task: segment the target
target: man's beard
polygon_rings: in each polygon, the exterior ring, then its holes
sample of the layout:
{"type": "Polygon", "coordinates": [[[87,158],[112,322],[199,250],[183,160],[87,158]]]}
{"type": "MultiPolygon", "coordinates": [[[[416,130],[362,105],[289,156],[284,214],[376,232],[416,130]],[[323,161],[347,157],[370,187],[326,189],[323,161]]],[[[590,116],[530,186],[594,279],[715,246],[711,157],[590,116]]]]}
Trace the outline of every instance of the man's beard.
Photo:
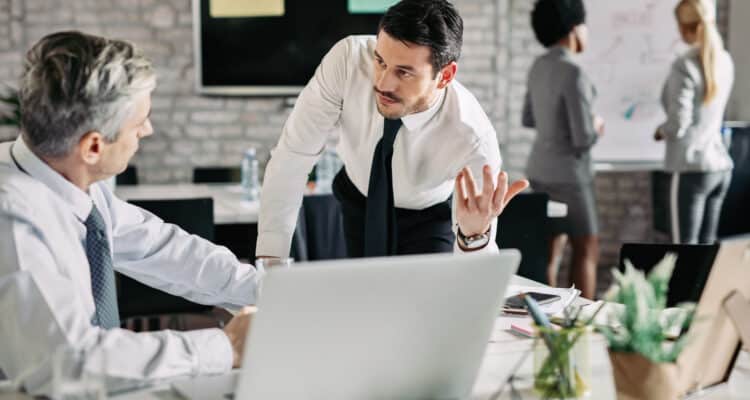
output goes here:
{"type": "Polygon", "coordinates": [[[387,92],[379,91],[377,88],[373,87],[377,108],[379,113],[386,118],[391,119],[398,119],[402,117],[407,114],[406,110],[402,108],[402,112],[396,111],[387,112],[386,109],[387,105],[381,104],[379,97],[378,99],[378,94],[384,97],[395,102],[390,105],[392,106],[399,105],[403,105],[403,100],[391,92],[387,92]]]}

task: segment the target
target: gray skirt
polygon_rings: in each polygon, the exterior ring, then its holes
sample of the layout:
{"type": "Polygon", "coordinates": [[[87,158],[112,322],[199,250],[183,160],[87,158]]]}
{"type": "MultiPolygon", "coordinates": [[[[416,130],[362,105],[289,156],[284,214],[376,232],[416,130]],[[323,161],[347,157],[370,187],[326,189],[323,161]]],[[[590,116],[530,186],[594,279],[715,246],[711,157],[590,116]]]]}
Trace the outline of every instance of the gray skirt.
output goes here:
{"type": "Polygon", "coordinates": [[[567,204],[567,215],[563,218],[553,218],[551,224],[551,233],[556,234],[566,233],[572,237],[587,236],[599,234],[598,223],[593,181],[581,184],[575,183],[545,183],[534,180],[530,180],[531,188],[536,192],[543,192],[549,195],[550,200],[561,202],[567,204]]]}

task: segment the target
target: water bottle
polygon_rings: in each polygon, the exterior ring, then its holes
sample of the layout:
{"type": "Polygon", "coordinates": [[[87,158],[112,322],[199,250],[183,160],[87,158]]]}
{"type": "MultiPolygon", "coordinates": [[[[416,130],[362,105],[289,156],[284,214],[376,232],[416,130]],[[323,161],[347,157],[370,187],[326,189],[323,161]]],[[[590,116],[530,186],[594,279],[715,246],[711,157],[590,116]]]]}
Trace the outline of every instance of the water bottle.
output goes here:
{"type": "Polygon", "coordinates": [[[259,199],[260,187],[258,176],[259,164],[256,155],[256,149],[252,147],[246,150],[242,159],[241,170],[243,194],[244,199],[251,201],[259,199]]]}

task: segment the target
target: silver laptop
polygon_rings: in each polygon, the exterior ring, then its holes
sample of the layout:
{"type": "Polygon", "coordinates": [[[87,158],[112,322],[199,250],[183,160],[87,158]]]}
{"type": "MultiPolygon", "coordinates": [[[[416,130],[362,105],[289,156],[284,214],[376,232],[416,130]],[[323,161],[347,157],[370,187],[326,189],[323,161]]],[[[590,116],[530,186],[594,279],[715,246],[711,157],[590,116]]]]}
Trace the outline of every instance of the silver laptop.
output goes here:
{"type": "Polygon", "coordinates": [[[270,271],[264,281],[258,312],[252,322],[241,371],[236,375],[202,378],[172,384],[175,389],[187,398],[224,398],[236,385],[235,399],[461,399],[469,396],[510,278],[515,272],[520,261],[520,254],[514,250],[505,250],[493,255],[438,255],[359,259],[299,264],[293,268],[270,271]]]}

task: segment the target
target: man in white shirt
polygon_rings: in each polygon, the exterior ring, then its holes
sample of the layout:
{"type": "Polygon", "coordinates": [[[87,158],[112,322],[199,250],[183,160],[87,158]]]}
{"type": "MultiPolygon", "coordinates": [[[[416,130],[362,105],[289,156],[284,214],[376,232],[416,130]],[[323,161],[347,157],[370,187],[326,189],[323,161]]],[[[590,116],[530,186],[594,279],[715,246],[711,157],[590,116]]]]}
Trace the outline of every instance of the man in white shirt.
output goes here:
{"type": "Polygon", "coordinates": [[[15,383],[33,394],[50,394],[54,356],[60,348],[81,348],[87,356],[83,365],[63,361],[62,369],[98,375],[112,390],[177,376],[226,372],[239,363],[250,318],[245,312],[232,319],[224,330],[209,329],[186,332],[167,331],[136,333],[120,328],[113,273],[115,269],[142,282],[199,303],[240,308],[255,303],[258,277],[253,266],[241,264],[226,248],[216,246],[115,197],[103,180],[122,172],[137,149],[139,139],[152,134],[149,99],[156,82],[150,63],[129,43],[73,32],[61,32],[44,37],[28,52],[20,92],[21,110],[21,134],[16,141],[0,144],[0,311],[0,370],[15,383]]]}
{"type": "Polygon", "coordinates": [[[333,185],[334,192],[342,207],[349,256],[375,256],[452,251],[495,250],[496,219],[509,200],[529,184],[524,180],[509,185],[507,175],[500,171],[501,161],[495,130],[476,99],[455,78],[462,40],[462,19],[448,1],[403,0],[387,10],[380,23],[377,36],[354,36],[343,39],[330,50],[297,100],[267,167],[263,186],[256,253],[260,256],[281,257],[288,255],[306,178],[330,138],[338,138],[337,150],[344,164],[333,185]],[[449,203],[455,187],[452,212],[449,203]],[[477,186],[473,176],[481,178],[477,186]]]}

